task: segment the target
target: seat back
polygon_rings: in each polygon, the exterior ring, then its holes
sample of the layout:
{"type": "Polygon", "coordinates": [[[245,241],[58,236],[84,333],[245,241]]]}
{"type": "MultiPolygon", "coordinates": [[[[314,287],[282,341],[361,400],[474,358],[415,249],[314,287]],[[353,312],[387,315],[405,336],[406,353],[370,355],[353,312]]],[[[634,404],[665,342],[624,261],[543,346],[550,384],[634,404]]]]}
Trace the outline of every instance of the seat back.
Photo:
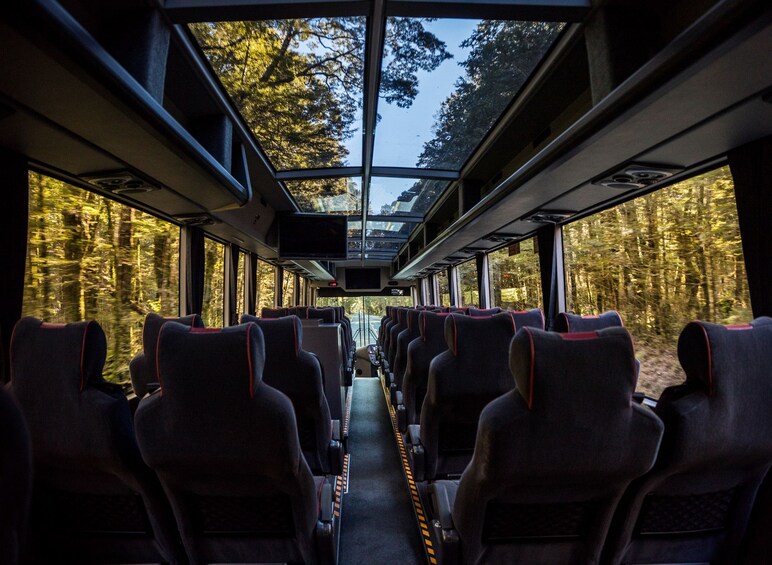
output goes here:
{"type": "Polygon", "coordinates": [[[0,565],[14,565],[21,560],[26,534],[27,521],[31,498],[32,484],[32,461],[30,435],[22,411],[12,395],[0,385],[0,565]]]}
{"type": "Polygon", "coordinates": [[[387,359],[389,353],[391,333],[391,329],[394,325],[398,323],[398,307],[390,307],[389,318],[386,323],[383,329],[383,335],[382,346],[384,355],[387,359]]]}
{"type": "Polygon", "coordinates": [[[405,407],[407,425],[418,424],[420,420],[420,415],[428,384],[429,367],[432,359],[447,349],[444,333],[445,320],[449,314],[441,314],[423,310],[419,315],[418,320],[420,339],[409,342],[405,370],[402,381],[403,402],[405,407]]]}
{"type": "Polygon", "coordinates": [[[143,328],[143,351],[137,354],[130,363],[130,377],[133,390],[137,397],[142,398],[158,386],[157,379],[156,356],[157,339],[161,328],[166,322],[175,322],[192,327],[204,327],[203,321],[199,314],[194,314],[182,317],[163,317],[150,311],[146,316],[143,328]]]}
{"type": "Polygon", "coordinates": [[[295,307],[291,307],[287,309],[289,315],[294,315],[300,318],[308,318],[308,306],[297,306],[295,307]]]}
{"type": "Polygon", "coordinates": [[[314,307],[308,309],[307,317],[310,319],[320,319],[324,323],[336,323],[336,315],[335,311],[331,308],[312,308],[314,307]]]}
{"type": "Polygon", "coordinates": [[[758,487],[772,464],[772,375],[772,318],[758,318],[749,325],[729,327],[703,322],[692,322],[683,329],[678,342],[678,356],[686,375],[685,383],[664,389],[655,410],[665,424],[665,434],[655,467],[647,476],[636,482],[626,495],[617,516],[608,552],[613,562],[646,560],[654,556],[659,561],[737,563],[758,487]]]}
{"type": "Polygon", "coordinates": [[[106,356],[105,334],[97,323],[48,324],[28,316],[17,323],[11,343],[12,378],[11,387],[25,414],[31,433],[35,471],[35,489],[31,520],[31,560],[35,562],[113,562],[117,560],[178,560],[181,552],[170,507],[156,476],[144,463],[138,449],[128,402],[120,387],[104,381],[102,371],[106,356]]]}
{"type": "Polygon", "coordinates": [[[163,326],[159,339],[159,376],[162,390],[141,401],[136,414],[137,434],[143,457],[158,473],[170,498],[184,544],[192,563],[243,562],[257,554],[263,562],[294,561],[314,562],[313,535],[317,519],[317,501],[312,474],[302,455],[292,403],[284,394],[262,382],[265,349],[262,331],[253,323],[213,330],[199,330],[172,323],[163,326]]]}
{"type": "Polygon", "coordinates": [[[307,462],[313,473],[328,473],[330,463],[327,450],[332,437],[330,410],[325,396],[321,365],[317,357],[311,353],[302,349],[302,325],[298,316],[290,316],[278,319],[262,319],[247,315],[243,315],[240,320],[242,324],[252,322],[256,323],[263,333],[265,345],[265,366],[263,372],[263,382],[287,395],[293,404],[301,447],[307,462]]]}
{"type": "Polygon", "coordinates": [[[391,368],[393,369],[395,365],[395,361],[398,343],[398,334],[407,328],[407,308],[400,307],[396,309],[396,316],[397,322],[389,330],[390,334],[389,341],[389,348],[387,354],[387,359],[391,368]]]}
{"type": "Polygon", "coordinates": [[[597,315],[588,315],[584,316],[570,313],[563,312],[559,313],[555,319],[554,326],[554,331],[562,333],[568,333],[594,331],[610,327],[623,327],[624,325],[620,315],[615,311],[607,311],[597,315]]]}
{"type": "Polygon", "coordinates": [[[421,412],[421,439],[425,452],[425,475],[427,479],[450,474],[460,474],[472,457],[479,416],[484,406],[514,387],[508,365],[510,342],[518,329],[529,321],[541,326],[541,316],[532,315],[518,320],[513,313],[502,313],[491,317],[479,318],[452,314],[446,318],[444,332],[448,349],[434,358],[430,363],[427,392],[421,412]]]}
{"type": "Polygon", "coordinates": [[[650,410],[631,401],[635,385],[633,341],[623,327],[579,334],[559,334],[526,327],[518,332],[509,349],[509,364],[517,388],[491,402],[482,412],[473,458],[461,478],[452,514],[466,562],[480,562],[482,555],[491,562],[597,563],[616,504],[630,481],[652,468],[664,425],[650,410]]]}
{"type": "Polygon", "coordinates": [[[394,367],[394,382],[397,386],[397,390],[402,390],[402,383],[407,365],[407,350],[410,343],[414,340],[420,338],[420,330],[419,319],[421,312],[413,309],[408,309],[406,312],[406,328],[399,333],[397,337],[397,344],[394,367]]]}

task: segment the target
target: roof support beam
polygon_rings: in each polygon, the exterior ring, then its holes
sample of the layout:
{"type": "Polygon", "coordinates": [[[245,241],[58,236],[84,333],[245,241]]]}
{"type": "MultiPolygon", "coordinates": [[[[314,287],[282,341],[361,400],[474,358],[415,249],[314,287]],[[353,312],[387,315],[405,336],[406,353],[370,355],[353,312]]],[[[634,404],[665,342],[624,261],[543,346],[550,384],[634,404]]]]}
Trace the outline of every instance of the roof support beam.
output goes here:
{"type": "MultiPolygon", "coordinates": [[[[366,228],[369,203],[369,192],[372,173],[372,165],[374,145],[374,137],[377,120],[377,109],[382,59],[386,28],[386,0],[373,0],[368,21],[365,54],[364,103],[363,152],[362,162],[364,167],[362,185],[362,216],[363,228],[366,228]]],[[[361,234],[362,242],[362,249],[366,249],[366,236],[367,230],[363,229],[361,234]]],[[[364,255],[361,262],[364,266],[364,255]]]]}
{"type": "Polygon", "coordinates": [[[171,22],[181,23],[281,19],[298,18],[367,16],[371,2],[365,0],[247,0],[225,0],[221,2],[216,0],[165,0],[162,5],[171,22]]]}
{"type": "Polygon", "coordinates": [[[576,22],[581,21],[591,9],[591,2],[587,0],[424,0],[389,0],[387,16],[492,19],[507,19],[514,20],[576,22]]]}

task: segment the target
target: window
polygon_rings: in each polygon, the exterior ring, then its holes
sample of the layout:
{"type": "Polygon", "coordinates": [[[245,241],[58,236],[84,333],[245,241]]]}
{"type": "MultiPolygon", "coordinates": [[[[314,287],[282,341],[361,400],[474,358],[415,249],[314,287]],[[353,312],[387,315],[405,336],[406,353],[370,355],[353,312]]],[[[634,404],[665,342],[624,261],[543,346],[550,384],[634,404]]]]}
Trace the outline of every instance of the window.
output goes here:
{"type": "Polygon", "coordinates": [[[103,374],[108,381],[125,384],[129,382],[128,363],[142,348],[142,329],[145,313],[153,311],[166,316],[177,316],[179,297],[179,230],[177,226],[90,192],[36,173],[29,173],[30,207],[23,313],[51,322],[63,323],[91,319],[97,320],[107,335],[108,352],[103,374]]]}
{"type": "Polygon", "coordinates": [[[439,291],[439,306],[450,306],[450,293],[448,276],[446,271],[442,269],[442,271],[435,274],[435,277],[438,285],[439,291]]]}
{"type": "Polygon", "coordinates": [[[224,303],[223,299],[224,285],[224,258],[225,246],[205,237],[204,287],[202,317],[204,324],[208,327],[222,327],[224,320],[224,303]]]}
{"type": "Polygon", "coordinates": [[[307,280],[303,277],[299,277],[299,297],[298,304],[303,305],[307,304],[306,296],[307,280]]]}
{"type": "Polygon", "coordinates": [[[237,271],[236,290],[236,311],[237,319],[232,322],[238,323],[238,320],[242,314],[246,312],[245,295],[245,284],[248,255],[243,252],[239,252],[239,262],[237,271]]]}
{"type": "Polygon", "coordinates": [[[295,294],[295,274],[289,271],[285,270],[283,271],[282,290],[282,307],[291,307],[295,306],[294,298],[295,294]]]}
{"type": "Polygon", "coordinates": [[[275,267],[271,264],[262,260],[258,260],[256,288],[257,286],[257,297],[256,301],[257,313],[260,314],[263,308],[273,308],[275,303],[275,267]]]}
{"type": "Polygon", "coordinates": [[[682,382],[684,377],[676,355],[677,338],[684,325],[695,318],[722,323],[744,322],[752,318],[731,175],[728,168],[724,167],[674,185],[566,226],[564,232],[567,308],[577,313],[590,314],[612,309],[617,310],[635,339],[636,353],[641,365],[638,389],[656,398],[665,387],[682,382]]]}
{"type": "Polygon", "coordinates": [[[492,305],[511,310],[524,310],[541,307],[542,297],[539,256],[535,237],[511,245],[489,254],[488,259],[491,301],[492,305]]]}
{"type": "Polygon", "coordinates": [[[460,301],[460,306],[465,307],[472,306],[476,307],[480,306],[479,290],[477,278],[477,273],[476,260],[472,259],[457,266],[456,269],[461,294],[460,301]]]}

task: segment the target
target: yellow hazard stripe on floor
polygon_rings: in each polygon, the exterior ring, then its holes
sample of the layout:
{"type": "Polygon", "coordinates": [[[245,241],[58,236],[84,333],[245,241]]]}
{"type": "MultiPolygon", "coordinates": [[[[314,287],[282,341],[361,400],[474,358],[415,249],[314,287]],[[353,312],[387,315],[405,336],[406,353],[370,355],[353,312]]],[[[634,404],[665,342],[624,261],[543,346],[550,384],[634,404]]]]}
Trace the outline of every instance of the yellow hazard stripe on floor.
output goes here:
{"type": "Polygon", "coordinates": [[[418,524],[428,563],[431,565],[437,565],[433,543],[431,539],[429,526],[426,514],[423,507],[419,492],[410,467],[406,449],[402,436],[398,429],[395,408],[391,405],[389,392],[385,385],[385,381],[381,379],[382,388],[384,392],[385,399],[391,419],[394,434],[403,468],[404,475],[407,482],[415,514],[418,524]]]}

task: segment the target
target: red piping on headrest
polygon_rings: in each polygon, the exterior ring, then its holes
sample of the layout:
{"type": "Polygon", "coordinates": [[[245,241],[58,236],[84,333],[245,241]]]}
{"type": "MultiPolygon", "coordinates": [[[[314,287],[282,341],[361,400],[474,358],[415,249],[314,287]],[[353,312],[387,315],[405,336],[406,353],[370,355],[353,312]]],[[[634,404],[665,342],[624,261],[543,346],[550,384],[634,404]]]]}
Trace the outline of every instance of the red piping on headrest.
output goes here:
{"type": "MultiPolygon", "coordinates": [[[[156,347],[156,358],[155,360],[156,364],[157,380],[159,384],[159,395],[163,397],[163,386],[161,378],[159,359],[160,355],[160,341],[161,335],[163,331],[167,324],[163,324],[160,329],[158,333],[156,347]]],[[[191,332],[193,329],[191,327],[191,332]]]]}
{"type": "Polygon", "coordinates": [[[13,350],[14,352],[13,344],[16,330],[20,321],[17,321],[13,328],[9,344],[9,359],[10,369],[9,382],[13,384],[13,376],[14,378],[13,371],[13,350]]]}
{"type": "Polygon", "coordinates": [[[539,311],[542,321],[542,325],[541,329],[544,330],[546,327],[546,322],[544,313],[540,308],[539,311]]]}
{"type": "Polygon", "coordinates": [[[250,342],[250,335],[251,329],[253,324],[249,324],[247,327],[246,346],[247,350],[248,366],[248,374],[249,388],[250,398],[253,398],[253,390],[252,367],[251,353],[250,342]]]}
{"type": "Polygon", "coordinates": [[[713,396],[712,368],[712,354],[709,337],[707,331],[703,325],[697,322],[698,326],[702,329],[706,342],[708,357],[708,378],[709,392],[709,396],[713,396]]]}
{"type": "Polygon", "coordinates": [[[731,325],[725,326],[727,330],[734,331],[750,330],[753,329],[753,326],[749,324],[741,324],[739,325],[731,325]]]}
{"type": "Polygon", "coordinates": [[[454,315],[451,319],[453,320],[454,332],[454,351],[453,353],[456,357],[458,352],[457,347],[457,333],[456,318],[454,315]]]}
{"type": "Polygon", "coordinates": [[[558,334],[561,339],[566,340],[583,340],[594,339],[598,337],[598,331],[589,331],[587,332],[581,332],[558,334]]]}
{"type": "Polygon", "coordinates": [[[585,315],[587,316],[582,316],[583,319],[597,319],[601,317],[598,315],[585,315]]]}
{"type": "Polygon", "coordinates": [[[534,380],[535,358],[535,351],[533,337],[531,332],[527,327],[522,328],[525,330],[529,338],[530,348],[530,363],[529,386],[529,390],[528,409],[531,410],[532,408],[533,396],[534,380]]]}
{"type": "Polygon", "coordinates": [[[42,329],[62,329],[66,327],[66,324],[62,323],[56,323],[42,322],[40,326],[38,326],[42,329]]]}
{"type": "Polygon", "coordinates": [[[79,391],[82,392],[84,387],[84,362],[85,356],[86,340],[88,329],[92,322],[93,321],[89,321],[86,325],[84,331],[82,342],[81,350],[80,373],[80,384],[79,391]]]}
{"type": "Polygon", "coordinates": [[[191,327],[190,331],[192,332],[190,333],[220,333],[222,330],[222,328],[203,328],[191,327]]]}
{"type": "Polygon", "coordinates": [[[514,313],[510,312],[510,316],[513,328],[513,333],[517,333],[517,329],[514,313]]]}

